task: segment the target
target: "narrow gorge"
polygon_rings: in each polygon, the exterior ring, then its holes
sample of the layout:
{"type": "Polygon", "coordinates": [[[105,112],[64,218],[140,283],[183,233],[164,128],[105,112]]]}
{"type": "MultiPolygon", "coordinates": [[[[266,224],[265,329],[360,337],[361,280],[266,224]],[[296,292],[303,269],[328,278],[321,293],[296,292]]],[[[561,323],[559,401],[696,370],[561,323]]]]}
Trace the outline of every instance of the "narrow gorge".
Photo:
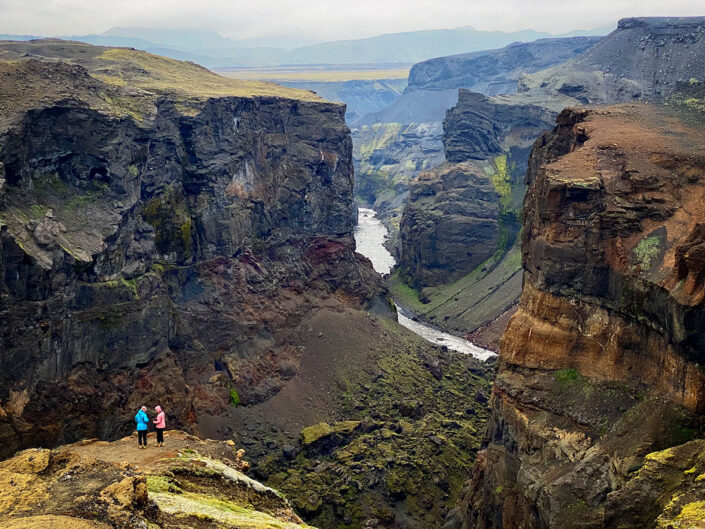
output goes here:
{"type": "MultiPolygon", "coordinates": [[[[705,522],[705,17],[624,18],[604,37],[579,32],[406,64],[359,67],[389,80],[340,80],[351,72],[338,64],[306,64],[312,80],[290,81],[287,86],[220,75],[197,64],[127,48],[51,38],[0,40],[0,528],[19,529],[699,529],[705,522]],[[135,413],[144,405],[151,416],[147,448],[137,445],[135,413]],[[165,446],[155,445],[152,411],[157,404],[167,412],[165,446]],[[321,97],[345,92],[351,106],[321,97]]],[[[293,50],[288,56],[329,56],[355,40],[293,50]]],[[[407,37],[370,38],[363,46],[407,37]]]]}

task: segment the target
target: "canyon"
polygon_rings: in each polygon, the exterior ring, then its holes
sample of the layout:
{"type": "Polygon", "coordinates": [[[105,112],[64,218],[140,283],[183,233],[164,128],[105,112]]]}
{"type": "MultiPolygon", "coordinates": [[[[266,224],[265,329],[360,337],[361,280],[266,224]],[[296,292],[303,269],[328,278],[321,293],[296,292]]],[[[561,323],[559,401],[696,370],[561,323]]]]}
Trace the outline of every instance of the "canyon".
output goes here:
{"type": "Polygon", "coordinates": [[[403,83],[391,83],[368,98],[371,87],[357,82],[348,87],[358,109],[392,103],[367,115],[304,89],[222,77],[200,66],[142,52],[52,39],[0,44],[0,459],[0,525],[19,528],[268,527],[338,529],[668,529],[700,527],[705,523],[705,466],[702,415],[705,404],[705,61],[705,18],[624,18],[609,36],[541,40],[425,61],[412,67],[405,93],[392,95],[403,83]],[[167,410],[169,430],[165,448],[136,449],[133,416],[139,406],[159,404],[167,410]]]}
{"type": "MultiPolygon", "coordinates": [[[[281,491],[305,520],[320,527],[411,524],[439,528],[448,506],[459,499],[487,418],[492,365],[434,346],[398,324],[382,280],[365,257],[355,253],[352,148],[343,105],[324,101],[311,92],[220,77],[196,65],[122,48],[106,48],[55,40],[1,43],[0,253],[0,453],[6,458],[25,448],[47,449],[87,439],[116,440],[132,432],[136,408],[158,402],[168,413],[168,425],[206,438],[227,439],[247,449],[255,476],[281,491]]],[[[76,517],[69,503],[41,515],[76,517]]],[[[78,512],[79,518],[100,523],[102,508],[78,512]]],[[[26,517],[26,511],[6,511],[1,516],[26,517]]]]}

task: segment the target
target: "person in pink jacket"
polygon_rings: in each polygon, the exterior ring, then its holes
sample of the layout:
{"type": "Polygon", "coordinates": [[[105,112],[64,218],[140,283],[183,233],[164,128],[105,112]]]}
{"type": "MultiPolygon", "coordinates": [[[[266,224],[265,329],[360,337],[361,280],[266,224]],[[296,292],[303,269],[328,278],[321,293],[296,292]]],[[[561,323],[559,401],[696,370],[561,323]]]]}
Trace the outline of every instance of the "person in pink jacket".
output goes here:
{"type": "Polygon", "coordinates": [[[157,417],[153,421],[155,425],[156,431],[156,446],[163,446],[164,437],[163,436],[166,425],[165,413],[160,406],[156,406],[155,410],[157,413],[157,417]]]}

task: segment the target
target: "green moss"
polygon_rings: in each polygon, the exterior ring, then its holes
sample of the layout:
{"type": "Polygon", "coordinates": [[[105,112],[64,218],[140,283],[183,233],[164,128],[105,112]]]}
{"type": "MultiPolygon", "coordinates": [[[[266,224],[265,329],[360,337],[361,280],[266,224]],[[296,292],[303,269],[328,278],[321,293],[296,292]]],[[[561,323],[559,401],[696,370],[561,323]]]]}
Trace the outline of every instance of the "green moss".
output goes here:
{"type": "Polygon", "coordinates": [[[44,217],[47,212],[49,208],[46,206],[38,204],[33,204],[35,205],[30,206],[30,212],[32,217],[36,219],[40,219],[44,217]]]}
{"type": "Polygon", "coordinates": [[[500,203],[502,207],[507,207],[511,199],[511,190],[510,175],[507,168],[507,154],[498,156],[494,160],[494,166],[495,170],[491,176],[491,183],[500,196],[500,203]]]}
{"type": "Polygon", "coordinates": [[[192,255],[193,247],[192,234],[192,222],[185,198],[180,187],[171,187],[163,195],[152,199],[145,204],[142,209],[142,214],[146,221],[155,229],[155,244],[159,252],[164,255],[175,252],[181,260],[188,260],[192,255]]]}
{"type": "Polygon", "coordinates": [[[73,210],[82,207],[91,202],[92,198],[89,194],[78,194],[71,197],[65,204],[65,208],[68,210],[73,210]]]}
{"type": "Polygon", "coordinates": [[[219,524],[244,529],[291,529],[304,527],[298,524],[282,521],[269,515],[211,495],[186,492],[178,494],[159,492],[150,493],[150,497],[166,514],[188,516],[199,516],[206,520],[211,520],[219,524]]]}
{"type": "Polygon", "coordinates": [[[234,387],[231,387],[229,391],[230,399],[230,403],[233,407],[237,407],[240,403],[240,399],[239,395],[237,391],[234,387]]]}
{"type": "Polygon", "coordinates": [[[554,377],[556,381],[564,383],[568,383],[577,380],[581,378],[581,376],[577,370],[573,369],[562,369],[564,370],[559,370],[555,372],[554,377]]]}
{"type": "Polygon", "coordinates": [[[642,270],[650,270],[660,252],[660,238],[655,234],[644,239],[634,248],[633,253],[637,263],[642,270]]]}
{"type": "Polygon", "coordinates": [[[181,493],[182,491],[178,483],[175,479],[159,475],[151,475],[146,477],[148,493],[181,493]]]}
{"type": "Polygon", "coordinates": [[[504,488],[502,485],[500,485],[496,487],[495,492],[496,495],[500,495],[503,492],[504,488]]]}
{"type": "Polygon", "coordinates": [[[120,280],[121,284],[131,291],[135,299],[139,299],[139,295],[135,279],[126,279],[120,275],[120,280]]]}

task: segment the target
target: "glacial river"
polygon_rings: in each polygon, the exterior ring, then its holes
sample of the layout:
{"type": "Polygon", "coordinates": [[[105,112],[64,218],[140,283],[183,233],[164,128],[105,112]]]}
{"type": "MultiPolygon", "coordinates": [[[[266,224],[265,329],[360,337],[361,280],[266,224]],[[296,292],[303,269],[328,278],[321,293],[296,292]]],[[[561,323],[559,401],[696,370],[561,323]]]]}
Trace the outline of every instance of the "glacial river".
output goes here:
{"type": "MultiPolygon", "coordinates": [[[[375,210],[366,208],[358,208],[358,223],[355,229],[355,236],[357,251],[370,259],[375,270],[383,275],[388,274],[395,263],[395,259],[383,244],[387,234],[387,229],[376,216],[375,210]]],[[[397,305],[398,322],[430,342],[466,354],[470,354],[479,359],[484,360],[494,355],[493,352],[477,346],[467,340],[441,331],[414,319],[413,313],[404,307],[397,305]]]]}

